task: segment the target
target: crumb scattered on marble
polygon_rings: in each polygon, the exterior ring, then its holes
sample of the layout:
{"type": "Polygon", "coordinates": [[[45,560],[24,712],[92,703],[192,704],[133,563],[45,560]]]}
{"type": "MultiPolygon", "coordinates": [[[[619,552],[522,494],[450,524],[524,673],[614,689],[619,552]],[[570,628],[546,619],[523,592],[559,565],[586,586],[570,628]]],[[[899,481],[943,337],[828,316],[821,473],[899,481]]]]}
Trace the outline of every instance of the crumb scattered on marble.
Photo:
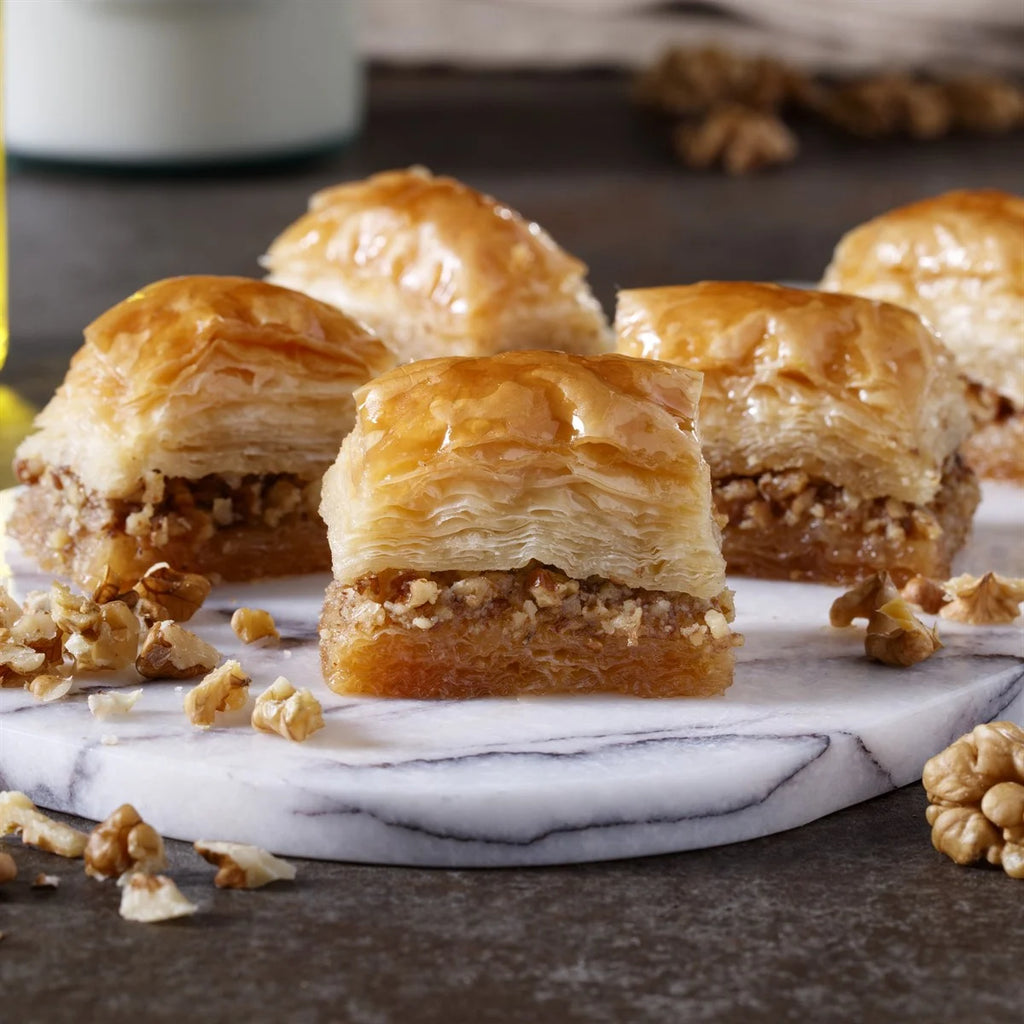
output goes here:
{"type": "Polygon", "coordinates": [[[257,697],[251,720],[252,726],[261,731],[274,732],[294,742],[302,742],[315,732],[324,727],[322,708],[315,696],[306,688],[297,691],[287,678],[279,676],[270,687],[257,697]]]}
{"type": "Polygon", "coordinates": [[[240,607],[233,614],[230,621],[231,628],[242,641],[247,644],[261,643],[265,646],[279,641],[280,636],[272,615],[264,609],[245,607],[240,607]]]}
{"type": "Polygon", "coordinates": [[[103,720],[114,715],[122,715],[130,713],[143,692],[142,688],[129,691],[110,690],[88,695],[87,701],[90,712],[98,719],[103,720]]]}
{"type": "Polygon", "coordinates": [[[219,888],[253,889],[261,887],[272,882],[282,880],[293,881],[296,875],[296,868],[288,862],[278,858],[260,847],[223,841],[198,840],[192,845],[205,860],[219,867],[213,882],[219,888]]]}
{"type": "Polygon", "coordinates": [[[105,734],[101,736],[100,742],[103,746],[114,746],[119,744],[119,736],[112,734],[105,734]]]}

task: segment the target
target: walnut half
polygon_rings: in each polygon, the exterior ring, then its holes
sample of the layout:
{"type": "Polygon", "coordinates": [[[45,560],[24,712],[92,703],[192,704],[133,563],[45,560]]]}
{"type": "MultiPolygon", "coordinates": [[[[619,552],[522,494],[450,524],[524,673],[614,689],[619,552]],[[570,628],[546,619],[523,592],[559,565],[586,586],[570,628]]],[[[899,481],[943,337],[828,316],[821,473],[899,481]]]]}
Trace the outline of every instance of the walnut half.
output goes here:
{"type": "Polygon", "coordinates": [[[100,880],[120,876],[129,871],[152,873],[164,869],[167,863],[162,838],[150,825],[146,824],[132,805],[122,804],[90,832],[84,853],[86,874],[100,880]]]}
{"type": "Polygon", "coordinates": [[[982,859],[1002,867],[1009,877],[1024,878],[1024,730],[1009,721],[979,725],[926,763],[922,778],[930,803],[927,812],[934,847],[961,865],[982,859]]]}
{"type": "Polygon", "coordinates": [[[1004,577],[989,571],[980,578],[965,574],[947,581],[942,585],[949,602],[942,607],[939,613],[944,618],[969,624],[982,625],[999,625],[1012,623],[1020,614],[1020,606],[1024,599],[1024,579],[1004,577]]]}

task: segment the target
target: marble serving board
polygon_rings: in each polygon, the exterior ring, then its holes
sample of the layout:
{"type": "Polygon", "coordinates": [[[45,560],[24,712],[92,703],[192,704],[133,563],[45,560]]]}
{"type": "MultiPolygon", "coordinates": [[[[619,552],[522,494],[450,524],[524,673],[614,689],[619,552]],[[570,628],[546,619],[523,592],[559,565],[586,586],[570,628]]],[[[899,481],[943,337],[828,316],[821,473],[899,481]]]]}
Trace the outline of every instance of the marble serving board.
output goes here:
{"type": "MultiPolygon", "coordinates": [[[[203,837],[256,843],[280,854],[404,865],[490,866],[565,863],[645,855],[718,845],[788,829],[918,779],[926,759],[979,722],[1001,718],[1024,724],[1024,634],[1019,626],[977,628],[940,621],[944,648],[929,661],[904,671],[867,662],[860,629],[832,630],[826,623],[835,588],[734,578],[738,627],[746,636],[730,691],[716,699],[645,700],[619,697],[502,699],[430,702],[338,698],[325,689],[317,665],[316,626],[326,575],[218,588],[189,626],[250,671],[255,694],[281,673],[322,700],[326,727],[302,745],[251,730],[248,710],[226,715],[208,732],[191,727],[182,712],[183,684],[149,682],[131,714],[97,721],[87,710],[87,693],[98,688],[140,685],[133,672],[82,677],[78,691],[59,703],[39,704],[23,690],[0,690],[0,787],[24,790],[41,806],[98,819],[128,801],[166,836],[187,840],[203,837]],[[242,647],[229,628],[230,613],[240,605],[267,607],[284,637],[278,648],[242,647]]],[[[1024,490],[992,485],[986,489],[972,543],[957,562],[961,570],[1024,575],[1024,490]]],[[[8,544],[12,589],[19,594],[49,584],[8,544]]]]}

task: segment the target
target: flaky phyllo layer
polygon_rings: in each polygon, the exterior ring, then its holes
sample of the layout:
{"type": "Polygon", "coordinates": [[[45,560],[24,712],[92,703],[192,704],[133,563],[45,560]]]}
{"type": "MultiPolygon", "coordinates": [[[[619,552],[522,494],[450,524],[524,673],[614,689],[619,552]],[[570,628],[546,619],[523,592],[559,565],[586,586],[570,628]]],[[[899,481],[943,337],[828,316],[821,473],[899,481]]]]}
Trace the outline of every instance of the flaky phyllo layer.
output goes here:
{"type": "Polygon", "coordinates": [[[669,365],[611,355],[586,358],[553,353],[521,352],[484,359],[442,359],[417,362],[385,374],[359,391],[356,425],[324,480],[321,514],[327,523],[336,579],[344,583],[390,569],[473,572],[520,569],[532,562],[554,566],[577,580],[595,576],[626,586],[679,592],[706,599],[719,595],[725,584],[718,530],[711,516],[710,476],[693,429],[700,376],[669,365]]]}

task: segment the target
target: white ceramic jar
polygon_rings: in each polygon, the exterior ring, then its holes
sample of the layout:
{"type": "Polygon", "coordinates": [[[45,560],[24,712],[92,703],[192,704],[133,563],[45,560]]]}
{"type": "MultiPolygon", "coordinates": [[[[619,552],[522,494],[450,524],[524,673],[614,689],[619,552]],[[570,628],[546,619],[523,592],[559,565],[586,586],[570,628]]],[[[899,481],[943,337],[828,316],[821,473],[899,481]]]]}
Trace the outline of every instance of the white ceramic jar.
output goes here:
{"type": "Polygon", "coordinates": [[[125,164],[180,164],[271,158],[314,150],[346,139],[358,130],[362,105],[361,70],[356,52],[354,0],[6,0],[3,13],[5,134],[9,151],[16,155],[50,159],[125,164]]]}

